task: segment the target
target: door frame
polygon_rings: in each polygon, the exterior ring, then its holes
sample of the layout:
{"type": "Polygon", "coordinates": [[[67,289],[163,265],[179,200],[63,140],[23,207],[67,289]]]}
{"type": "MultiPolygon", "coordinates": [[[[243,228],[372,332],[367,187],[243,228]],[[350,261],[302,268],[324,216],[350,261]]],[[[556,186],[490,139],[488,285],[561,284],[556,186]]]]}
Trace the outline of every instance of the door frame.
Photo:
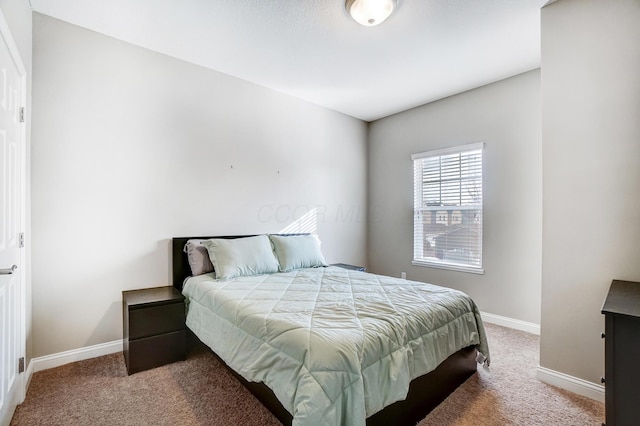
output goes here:
{"type": "MultiPolygon", "coordinates": [[[[27,308],[27,284],[30,280],[30,266],[27,262],[28,258],[27,253],[29,235],[26,233],[29,201],[28,196],[28,164],[27,160],[29,148],[27,144],[27,121],[28,114],[26,110],[27,98],[27,73],[18,48],[10,28],[1,9],[0,10],[0,33],[4,39],[10,54],[15,63],[20,78],[21,94],[19,101],[21,107],[25,109],[23,122],[19,122],[19,138],[21,175],[19,193],[20,206],[19,231],[24,234],[25,243],[23,248],[20,252],[21,273],[19,274],[18,291],[19,304],[17,308],[19,312],[18,343],[19,341],[18,356],[25,359],[24,371],[16,376],[16,390],[19,404],[24,401],[30,377],[30,370],[26,364],[27,308]]],[[[1,424],[5,419],[0,419],[1,424]]]]}

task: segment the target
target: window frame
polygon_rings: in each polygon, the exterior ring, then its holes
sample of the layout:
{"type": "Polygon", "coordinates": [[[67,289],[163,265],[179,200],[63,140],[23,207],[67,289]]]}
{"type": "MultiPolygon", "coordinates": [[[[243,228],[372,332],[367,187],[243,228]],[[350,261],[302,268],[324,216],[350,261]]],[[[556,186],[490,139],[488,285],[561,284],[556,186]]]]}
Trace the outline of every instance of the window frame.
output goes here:
{"type": "MultiPolygon", "coordinates": [[[[484,274],[484,241],[483,237],[484,223],[484,214],[483,210],[484,200],[484,141],[475,143],[418,153],[411,155],[414,175],[413,236],[413,254],[412,265],[479,274],[484,274]],[[425,234],[423,230],[424,223],[423,212],[428,211],[441,211],[437,209],[448,212],[450,219],[453,213],[471,210],[480,210],[479,262],[479,266],[468,263],[458,263],[454,261],[436,260],[432,258],[426,258],[423,251],[425,234]],[[460,203],[456,205],[443,205],[440,198],[440,205],[428,206],[423,206],[424,185],[423,174],[423,160],[429,158],[436,158],[441,159],[446,156],[469,153],[480,150],[480,197],[479,204],[472,204],[468,205],[462,202],[462,189],[459,190],[460,203]]],[[[441,183],[446,180],[441,178],[433,182],[441,183]]],[[[460,177],[458,181],[462,182],[464,178],[460,177]]],[[[440,165],[440,174],[442,171],[442,165],[440,165]]],[[[439,193],[442,199],[442,189],[439,193]]]]}

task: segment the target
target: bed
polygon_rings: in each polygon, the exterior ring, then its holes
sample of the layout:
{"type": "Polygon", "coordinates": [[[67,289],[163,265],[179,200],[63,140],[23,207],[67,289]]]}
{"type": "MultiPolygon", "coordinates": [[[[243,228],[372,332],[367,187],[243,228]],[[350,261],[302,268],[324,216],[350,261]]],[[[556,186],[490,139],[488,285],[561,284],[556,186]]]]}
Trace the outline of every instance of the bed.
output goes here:
{"type": "Polygon", "coordinates": [[[324,263],[301,263],[297,252],[304,253],[306,249],[291,242],[307,242],[309,235],[291,235],[269,236],[276,261],[275,271],[271,259],[267,259],[269,273],[226,273],[227,267],[218,246],[209,247],[216,271],[203,273],[193,277],[185,245],[190,241],[214,241],[224,248],[260,238],[263,245],[262,236],[188,237],[172,239],[173,285],[185,294],[187,302],[187,327],[229,367],[243,384],[285,425],[352,425],[415,424],[477,370],[477,360],[488,363],[489,352],[479,312],[471,299],[463,293],[432,285],[328,266],[324,263]]]}

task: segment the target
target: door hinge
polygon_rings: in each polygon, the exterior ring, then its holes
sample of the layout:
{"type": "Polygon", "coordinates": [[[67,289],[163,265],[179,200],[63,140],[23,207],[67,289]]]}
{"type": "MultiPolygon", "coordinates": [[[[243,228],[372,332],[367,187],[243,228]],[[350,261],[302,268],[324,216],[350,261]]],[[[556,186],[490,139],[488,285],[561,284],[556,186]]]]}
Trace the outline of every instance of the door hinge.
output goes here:
{"type": "Polygon", "coordinates": [[[25,108],[21,106],[19,116],[19,120],[20,122],[24,122],[25,120],[25,108]]]}
{"type": "Polygon", "coordinates": [[[19,248],[24,248],[25,244],[25,236],[24,232],[20,232],[22,233],[19,233],[19,248]]]}
{"type": "Polygon", "coordinates": [[[25,361],[24,357],[20,357],[18,361],[18,373],[23,373],[25,370],[25,361]]]}

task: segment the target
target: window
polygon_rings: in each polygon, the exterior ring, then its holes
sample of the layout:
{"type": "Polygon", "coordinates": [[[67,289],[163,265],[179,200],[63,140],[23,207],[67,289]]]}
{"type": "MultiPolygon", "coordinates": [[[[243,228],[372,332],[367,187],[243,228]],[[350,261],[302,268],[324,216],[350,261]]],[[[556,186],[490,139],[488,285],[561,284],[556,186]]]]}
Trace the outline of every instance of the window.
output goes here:
{"type": "Polygon", "coordinates": [[[483,142],[464,146],[416,154],[412,155],[414,170],[414,253],[413,264],[479,273],[483,273],[482,254],[482,160],[483,142]]]}

